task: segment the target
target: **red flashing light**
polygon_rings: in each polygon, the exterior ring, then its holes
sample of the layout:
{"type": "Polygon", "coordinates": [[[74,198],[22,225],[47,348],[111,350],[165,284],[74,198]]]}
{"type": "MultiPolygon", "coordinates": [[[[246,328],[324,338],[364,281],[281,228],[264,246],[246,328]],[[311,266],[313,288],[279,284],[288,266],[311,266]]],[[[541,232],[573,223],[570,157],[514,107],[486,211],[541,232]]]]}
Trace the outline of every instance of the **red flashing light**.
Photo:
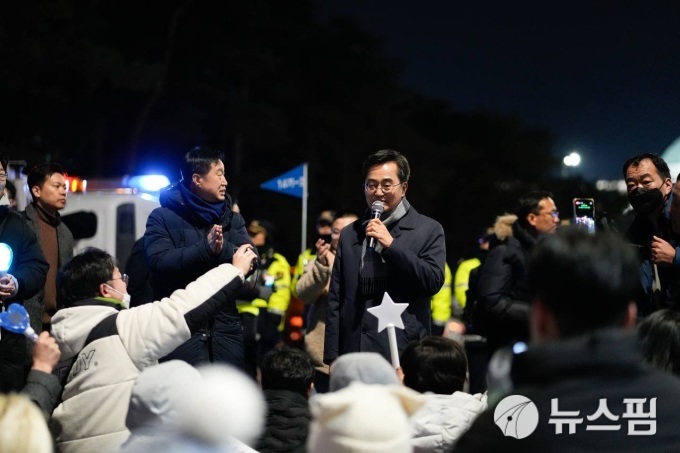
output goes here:
{"type": "Polygon", "coordinates": [[[303,326],[303,320],[302,316],[292,316],[289,321],[289,323],[292,327],[297,328],[302,328],[303,326]]]}
{"type": "Polygon", "coordinates": [[[69,192],[77,193],[86,191],[87,181],[81,178],[75,176],[65,175],[67,186],[69,192]]]}

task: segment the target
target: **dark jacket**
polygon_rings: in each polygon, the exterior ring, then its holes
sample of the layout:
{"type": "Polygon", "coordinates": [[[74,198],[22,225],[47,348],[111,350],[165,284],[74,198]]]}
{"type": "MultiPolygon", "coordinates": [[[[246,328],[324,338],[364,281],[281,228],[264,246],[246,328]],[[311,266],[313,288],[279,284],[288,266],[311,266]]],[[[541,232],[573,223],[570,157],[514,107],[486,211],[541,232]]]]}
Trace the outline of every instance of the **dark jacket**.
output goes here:
{"type": "Polygon", "coordinates": [[[477,303],[474,309],[479,311],[484,325],[484,331],[493,349],[515,341],[527,341],[529,334],[528,324],[529,304],[529,297],[526,283],[527,261],[530,252],[538,241],[525,230],[519,226],[514,215],[500,216],[494,228],[498,241],[488,255],[479,272],[476,289],[477,303]]]}
{"type": "Polygon", "coordinates": [[[307,399],[298,393],[286,390],[263,390],[268,408],[265,431],[258,443],[256,449],[259,453],[290,452],[304,452],[311,419],[311,415],[307,399]]]}
{"type": "Polygon", "coordinates": [[[26,384],[21,392],[30,398],[41,410],[46,419],[49,419],[60,398],[62,389],[59,379],[56,375],[43,372],[38,370],[32,369],[28,374],[26,384]]]}
{"type": "MultiPolygon", "coordinates": [[[[195,215],[182,198],[178,185],[176,184],[161,193],[160,199],[161,207],[155,209],[149,216],[144,237],[144,246],[154,294],[154,300],[160,300],[178,289],[182,288],[209,270],[223,263],[230,263],[235,249],[242,245],[251,243],[245,227],[245,223],[241,215],[231,210],[231,199],[225,200],[225,211],[219,222],[223,228],[224,245],[220,255],[214,255],[210,248],[207,237],[212,225],[205,222],[195,215]]],[[[167,358],[184,360],[192,364],[208,361],[225,361],[238,366],[242,365],[243,355],[243,348],[241,336],[241,327],[235,304],[236,299],[232,298],[224,303],[220,303],[221,308],[216,315],[214,324],[208,323],[167,358]]]]}
{"type": "Polygon", "coordinates": [[[673,195],[671,193],[658,216],[656,226],[644,215],[636,215],[626,234],[626,239],[636,247],[641,264],[641,284],[640,291],[636,298],[636,302],[639,316],[647,315],[656,310],[664,308],[680,309],[680,237],[672,231],[670,209],[673,195]],[[654,235],[663,239],[676,248],[675,260],[671,266],[660,265],[656,267],[661,287],[659,292],[653,292],[654,270],[650,255],[652,239],[654,235]]]}
{"type": "MultiPolygon", "coordinates": [[[[581,337],[532,347],[526,353],[515,355],[512,361],[510,385],[502,395],[522,395],[534,403],[538,412],[538,424],[534,433],[522,439],[506,437],[494,422],[496,405],[491,406],[479,416],[471,428],[456,444],[455,452],[492,452],[511,451],[534,452],[657,452],[680,451],[680,432],[677,428],[677,417],[680,412],[680,381],[676,376],[655,371],[643,364],[638,343],[633,331],[610,329],[581,337]],[[645,412],[650,412],[650,399],[655,398],[656,412],[654,417],[623,417],[625,413],[633,413],[635,404],[623,402],[632,398],[646,399],[640,407],[645,412]],[[575,426],[575,433],[569,434],[569,426],[565,423],[561,434],[556,434],[557,425],[549,421],[563,418],[580,420],[575,426]],[[649,431],[651,421],[655,427],[655,435],[628,435],[633,420],[641,422],[637,430],[649,431]],[[552,416],[551,404],[554,398],[559,411],[579,411],[576,416],[552,416]],[[617,431],[604,431],[586,430],[587,425],[621,425],[617,431]],[[603,398],[615,421],[604,415],[594,418],[603,398]]],[[[490,389],[490,404],[494,392],[490,389]]]]}
{"type": "MultiPolygon", "coordinates": [[[[408,307],[401,315],[405,328],[395,330],[400,353],[409,342],[426,336],[430,330],[430,300],[441,288],[444,282],[444,269],[446,254],[443,228],[437,221],[418,213],[412,206],[403,217],[387,227],[394,239],[390,247],[381,254],[388,271],[386,291],[395,303],[409,303],[408,307]]],[[[378,300],[366,299],[360,294],[360,274],[362,248],[365,235],[365,227],[359,219],[343,229],[340,237],[329,289],[324,348],[324,362],[330,364],[341,354],[360,351],[381,353],[388,361],[390,356],[387,328],[378,334],[378,319],[367,312],[367,308],[382,304],[382,295],[378,300]]]]}
{"type": "MultiPolygon", "coordinates": [[[[60,268],[72,258],[74,253],[74,241],[72,233],[66,224],[60,222],[56,229],[57,230],[58,252],[58,266],[60,268]]],[[[25,306],[31,320],[31,325],[38,334],[42,329],[42,322],[44,307],[43,299],[44,297],[44,285],[39,292],[33,297],[25,301],[25,306]]],[[[22,213],[29,227],[35,235],[42,250],[42,241],[38,232],[38,214],[33,204],[29,204],[22,213]]]]}
{"type": "MultiPolygon", "coordinates": [[[[15,297],[1,301],[5,307],[13,303],[19,303],[23,305],[24,301],[36,295],[44,286],[48,267],[36,238],[26,223],[19,214],[9,211],[7,206],[0,206],[0,241],[9,245],[13,252],[13,260],[8,272],[17,279],[18,291],[15,297]]],[[[24,369],[26,349],[26,341],[23,335],[12,333],[3,329],[0,338],[0,392],[20,391],[24,383],[24,369]]],[[[37,319],[41,319],[42,311],[37,319]]]]}

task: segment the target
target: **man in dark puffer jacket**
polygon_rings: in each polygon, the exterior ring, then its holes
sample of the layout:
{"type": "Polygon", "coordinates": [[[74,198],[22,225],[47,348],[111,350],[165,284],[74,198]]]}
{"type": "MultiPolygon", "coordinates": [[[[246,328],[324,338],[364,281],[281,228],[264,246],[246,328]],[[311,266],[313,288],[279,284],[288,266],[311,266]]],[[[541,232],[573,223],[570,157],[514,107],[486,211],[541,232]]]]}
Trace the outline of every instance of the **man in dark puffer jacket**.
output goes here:
{"type": "Polygon", "coordinates": [[[304,350],[285,347],[269,352],[264,356],[261,366],[261,382],[268,408],[265,431],[256,448],[260,453],[277,452],[304,452],[311,416],[308,403],[315,371],[310,357],[304,350]]]}

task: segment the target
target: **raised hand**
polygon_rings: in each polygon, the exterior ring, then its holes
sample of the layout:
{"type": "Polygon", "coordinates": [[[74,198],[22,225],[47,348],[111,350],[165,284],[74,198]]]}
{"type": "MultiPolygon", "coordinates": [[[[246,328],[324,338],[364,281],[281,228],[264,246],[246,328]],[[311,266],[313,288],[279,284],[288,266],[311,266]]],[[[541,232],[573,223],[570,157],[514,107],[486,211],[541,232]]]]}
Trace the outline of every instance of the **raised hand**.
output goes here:
{"type": "Polygon", "coordinates": [[[60,356],[60,350],[54,338],[47,332],[42,332],[38,337],[34,347],[32,368],[47,373],[52,373],[54,366],[58,363],[60,356]]]}
{"type": "Polygon", "coordinates": [[[211,249],[214,254],[219,255],[223,248],[224,239],[223,238],[222,225],[213,225],[213,226],[208,234],[207,238],[211,249]]]}
{"type": "Polygon", "coordinates": [[[328,266],[330,262],[329,257],[332,253],[330,250],[330,244],[326,243],[323,239],[318,239],[315,245],[316,247],[317,262],[318,260],[323,266],[328,266]]]}

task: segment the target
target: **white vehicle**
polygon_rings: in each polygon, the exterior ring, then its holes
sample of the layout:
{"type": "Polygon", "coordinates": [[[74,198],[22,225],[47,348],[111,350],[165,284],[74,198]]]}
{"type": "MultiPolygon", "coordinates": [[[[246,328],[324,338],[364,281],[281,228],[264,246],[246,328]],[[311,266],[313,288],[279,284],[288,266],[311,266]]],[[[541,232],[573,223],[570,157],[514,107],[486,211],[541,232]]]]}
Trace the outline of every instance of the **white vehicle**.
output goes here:
{"type": "MultiPolygon", "coordinates": [[[[69,191],[66,206],[60,213],[62,221],[68,225],[74,236],[74,253],[78,253],[88,247],[96,247],[106,251],[116,258],[121,265],[125,267],[135,241],[144,235],[148,216],[156,208],[160,206],[156,192],[152,193],[141,192],[135,188],[120,188],[101,190],[81,190],[86,184],[80,185],[69,178],[69,191]]],[[[88,185],[95,185],[93,180],[88,185]]]]}
{"type": "Polygon", "coordinates": [[[74,254],[88,247],[96,247],[106,251],[115,257],[124,266],[130,255],[132,247],[135,241],[144,235],[147,219],[152,210],[160,206],[156,197],[142,193],[121,193],[104,191],[81,193],[69,193],[66,206],[60,213],[64,223],[68,225],[74,236],[74,254]]]}

